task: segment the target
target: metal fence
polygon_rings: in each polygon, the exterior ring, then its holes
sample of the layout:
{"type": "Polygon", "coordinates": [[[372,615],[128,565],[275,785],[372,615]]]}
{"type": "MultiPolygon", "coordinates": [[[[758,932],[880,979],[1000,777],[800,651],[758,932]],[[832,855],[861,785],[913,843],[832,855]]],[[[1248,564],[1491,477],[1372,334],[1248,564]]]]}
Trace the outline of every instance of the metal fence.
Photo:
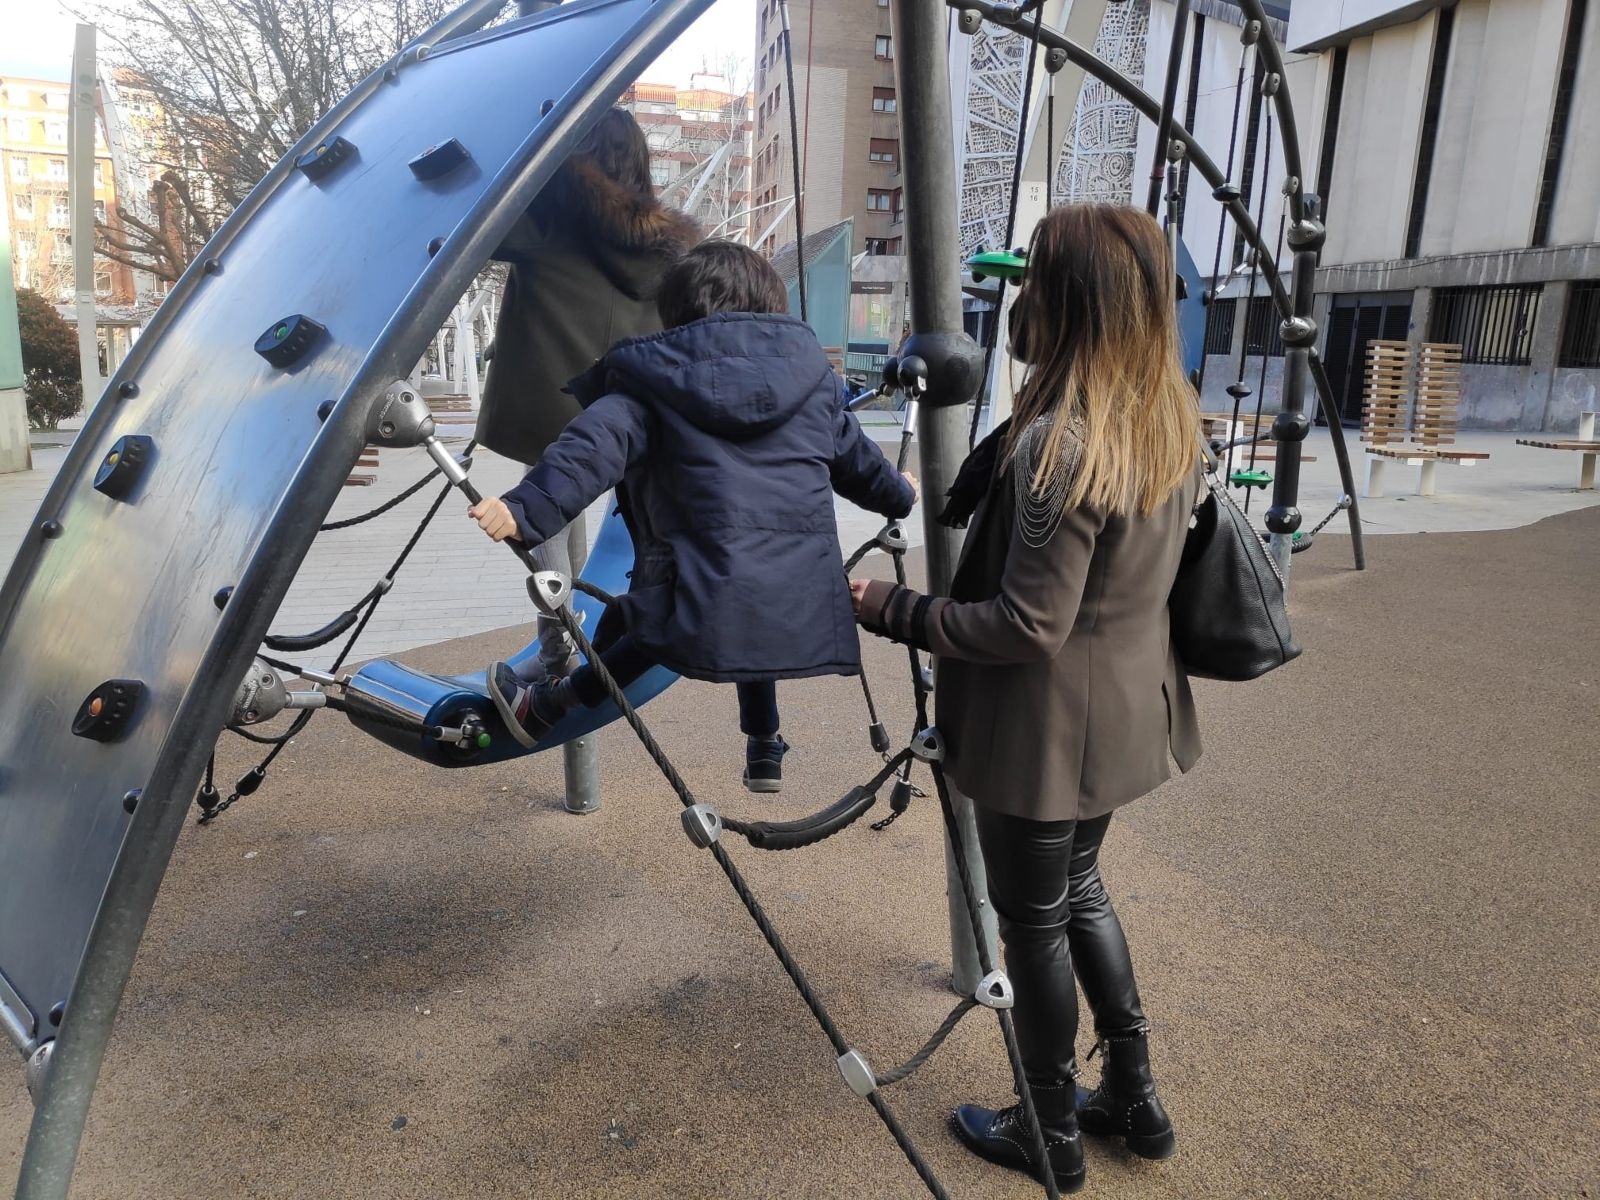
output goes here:
{"type": "Polygon", "coordinates": [[[1558,365],[1562,367],[1595,369],[1600,368],[1600,280],[1573,283],[1570,287],[1568,302],[1564,318],[1563,333],[1558,365]]]}
{"type": "Polygon", "coordinates": [[[1231,299],[1212,299],[1207,306],[1204,345],[1204,353],[1208,355],[1226,355],[1231,353],[1238,301],[1231,299]]]}

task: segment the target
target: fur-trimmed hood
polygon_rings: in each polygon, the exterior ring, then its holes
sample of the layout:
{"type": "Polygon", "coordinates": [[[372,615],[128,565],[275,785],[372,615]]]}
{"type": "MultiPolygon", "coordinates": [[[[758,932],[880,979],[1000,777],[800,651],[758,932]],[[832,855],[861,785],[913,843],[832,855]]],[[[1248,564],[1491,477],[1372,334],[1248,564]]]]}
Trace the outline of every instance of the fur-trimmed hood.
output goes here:
{"type": "Polygon", "coordinates": [[[600,266],[609,280],[626,294],[638,299],[649,299],[665,269],[701,239],[699,224],[682,212],[629,192],[591,163],[569,160],[551,183],[548,200],[541,204],[543,218],[565,235],[585,240],[584,250],[600,266]]]}

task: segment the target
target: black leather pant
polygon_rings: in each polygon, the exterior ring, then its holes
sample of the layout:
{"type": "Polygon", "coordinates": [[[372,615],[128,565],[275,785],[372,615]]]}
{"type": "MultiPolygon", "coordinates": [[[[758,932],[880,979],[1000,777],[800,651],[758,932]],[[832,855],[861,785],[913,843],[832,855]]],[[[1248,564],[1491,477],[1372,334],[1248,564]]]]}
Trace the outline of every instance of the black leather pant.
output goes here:
{"type": "Polygon", "coordinates": [[[1035,821],[995,812],[975,806],[991,901],[996,911],[1007,971],[1015,992],[1014,1018],[1028,1080],[1035,1085],[1058,1085],[1076,1074],[1075,1043],[1079,1017],[1074,969],[1101,1036],[1125,1033],[1146,1028],[1125,936],[1100,878],[1098,855],[1111,815],[1083,821],[1035,821]]]}

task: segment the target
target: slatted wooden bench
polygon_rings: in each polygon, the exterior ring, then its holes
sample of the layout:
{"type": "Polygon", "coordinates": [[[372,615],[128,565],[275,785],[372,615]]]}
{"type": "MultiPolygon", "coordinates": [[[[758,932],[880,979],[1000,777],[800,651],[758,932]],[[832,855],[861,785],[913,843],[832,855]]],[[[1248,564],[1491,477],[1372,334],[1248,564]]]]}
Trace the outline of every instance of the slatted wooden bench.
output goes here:
{"type": "Polygon", "coordinates": [[[368,445],[362,451],[356,466],[344,482],[344,486],[369,486],[375,482],[378,465],[379,450],[376,446],[368,445]]]}
{"type": "Polygon", "coordinates": [[[1365,496],[1383,496],[1383,469],[1387,460],[1419,467],[1418,495],[1435,495],[1437,464],[1468,466],[1490,457],[1488,453],[1452,449],[1456,439],[1460,393],[1461,346],[1428,342],[1419,347],[1414,369],[1409,347],[1405,341],[1379,339],[1368,342],[1367,397],[1363,415],[1362,440],[1367,442],[1368,468],[1365,496]]]}
{"type": "Polygon", "coordinates": [[[475,424],[478,418],[469,396],[463,395],[440,395],[426,398],[426,403],[437,425],[462,425],[475,424]]]}
{"type": "MultiPolygon", "coordinates": [[[[1241,411],[1237,423],[1230,412],[1201,413],[1202,429],[1205,437],[1214,445],[1226,445],[1245,437],[1253,437],[1270,429],[1277,414],[1273,412],[1254,413],[1241,411]]],[[[1248,443],[1234,447],[1230,469],[1230,481],[1237,486],[1255,486],[1265,488],[1271,481],[1269,470],[1275,463],[1278,445],[1275,439],[1268,438],[1255,444],[1252,464],[1252,447],[1248,443]]],[[[1300,461],[1304,463],[1317,461],[1314,456],[1302,454],[1300,461]]]]}
{"type": "Polygon", "coordinates": [[[1518,445],[1580,453],[1582,455],[1578,490],[1594,490],[1596,485],[1596,461],[1600,454],[1600,441],[1595,438],[1596,412],[1592,411],[1580,414],[1578,436],[1574,439],[1517,438],[1518,445]]]}

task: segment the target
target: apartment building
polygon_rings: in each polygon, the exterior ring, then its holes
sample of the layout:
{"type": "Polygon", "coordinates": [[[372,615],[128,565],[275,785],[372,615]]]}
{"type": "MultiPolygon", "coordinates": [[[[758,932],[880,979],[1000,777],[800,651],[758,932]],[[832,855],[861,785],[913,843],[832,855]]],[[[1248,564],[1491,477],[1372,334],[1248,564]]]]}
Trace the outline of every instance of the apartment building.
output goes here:
{"type": "MultiPolygon", "coordinates": [[[[75,287],[69,237],[68,180],[68,105],[70,85],[67,80],[7,77],[0,82],[0,163],[12,237],[13,270],[17,286],[35,290],[56,304],[71,301],[75,287]]],[[[95,259],[95,295],[98,304],[133,305],[135,298],[134,271],[108,259],[95,259]]],[[[103,127],[97,121],[94,190],[96,220],[115,221],[115,180],[103,127]]]]}
{"type": "Polygon", "coordinates": [[[639,82],[628,89],[620,103],[634,114],[645,133],[650,149],[651,176],[663,199],[689,211],[710,234],[743,240],[747,238],[751,192],[751,140],[753,135],[752,94],[734,87],[723,75],[694,75],[689,88],[682,89],[670,84],[639,82]]]}
{"type": "MultiPolygon", "coordinates": [[[[904,235],[898,113],[889,0],[789,0],[796,55],[794,66],[804,227],[816,231],[851,219],[854,255],[901,255],[904,235]]],[[[756,101],[753,237],[769,254],[794,240],[794,187],[788,90],[783,49],[783,24],[780,0],[757,0],[756,101]]]]}

